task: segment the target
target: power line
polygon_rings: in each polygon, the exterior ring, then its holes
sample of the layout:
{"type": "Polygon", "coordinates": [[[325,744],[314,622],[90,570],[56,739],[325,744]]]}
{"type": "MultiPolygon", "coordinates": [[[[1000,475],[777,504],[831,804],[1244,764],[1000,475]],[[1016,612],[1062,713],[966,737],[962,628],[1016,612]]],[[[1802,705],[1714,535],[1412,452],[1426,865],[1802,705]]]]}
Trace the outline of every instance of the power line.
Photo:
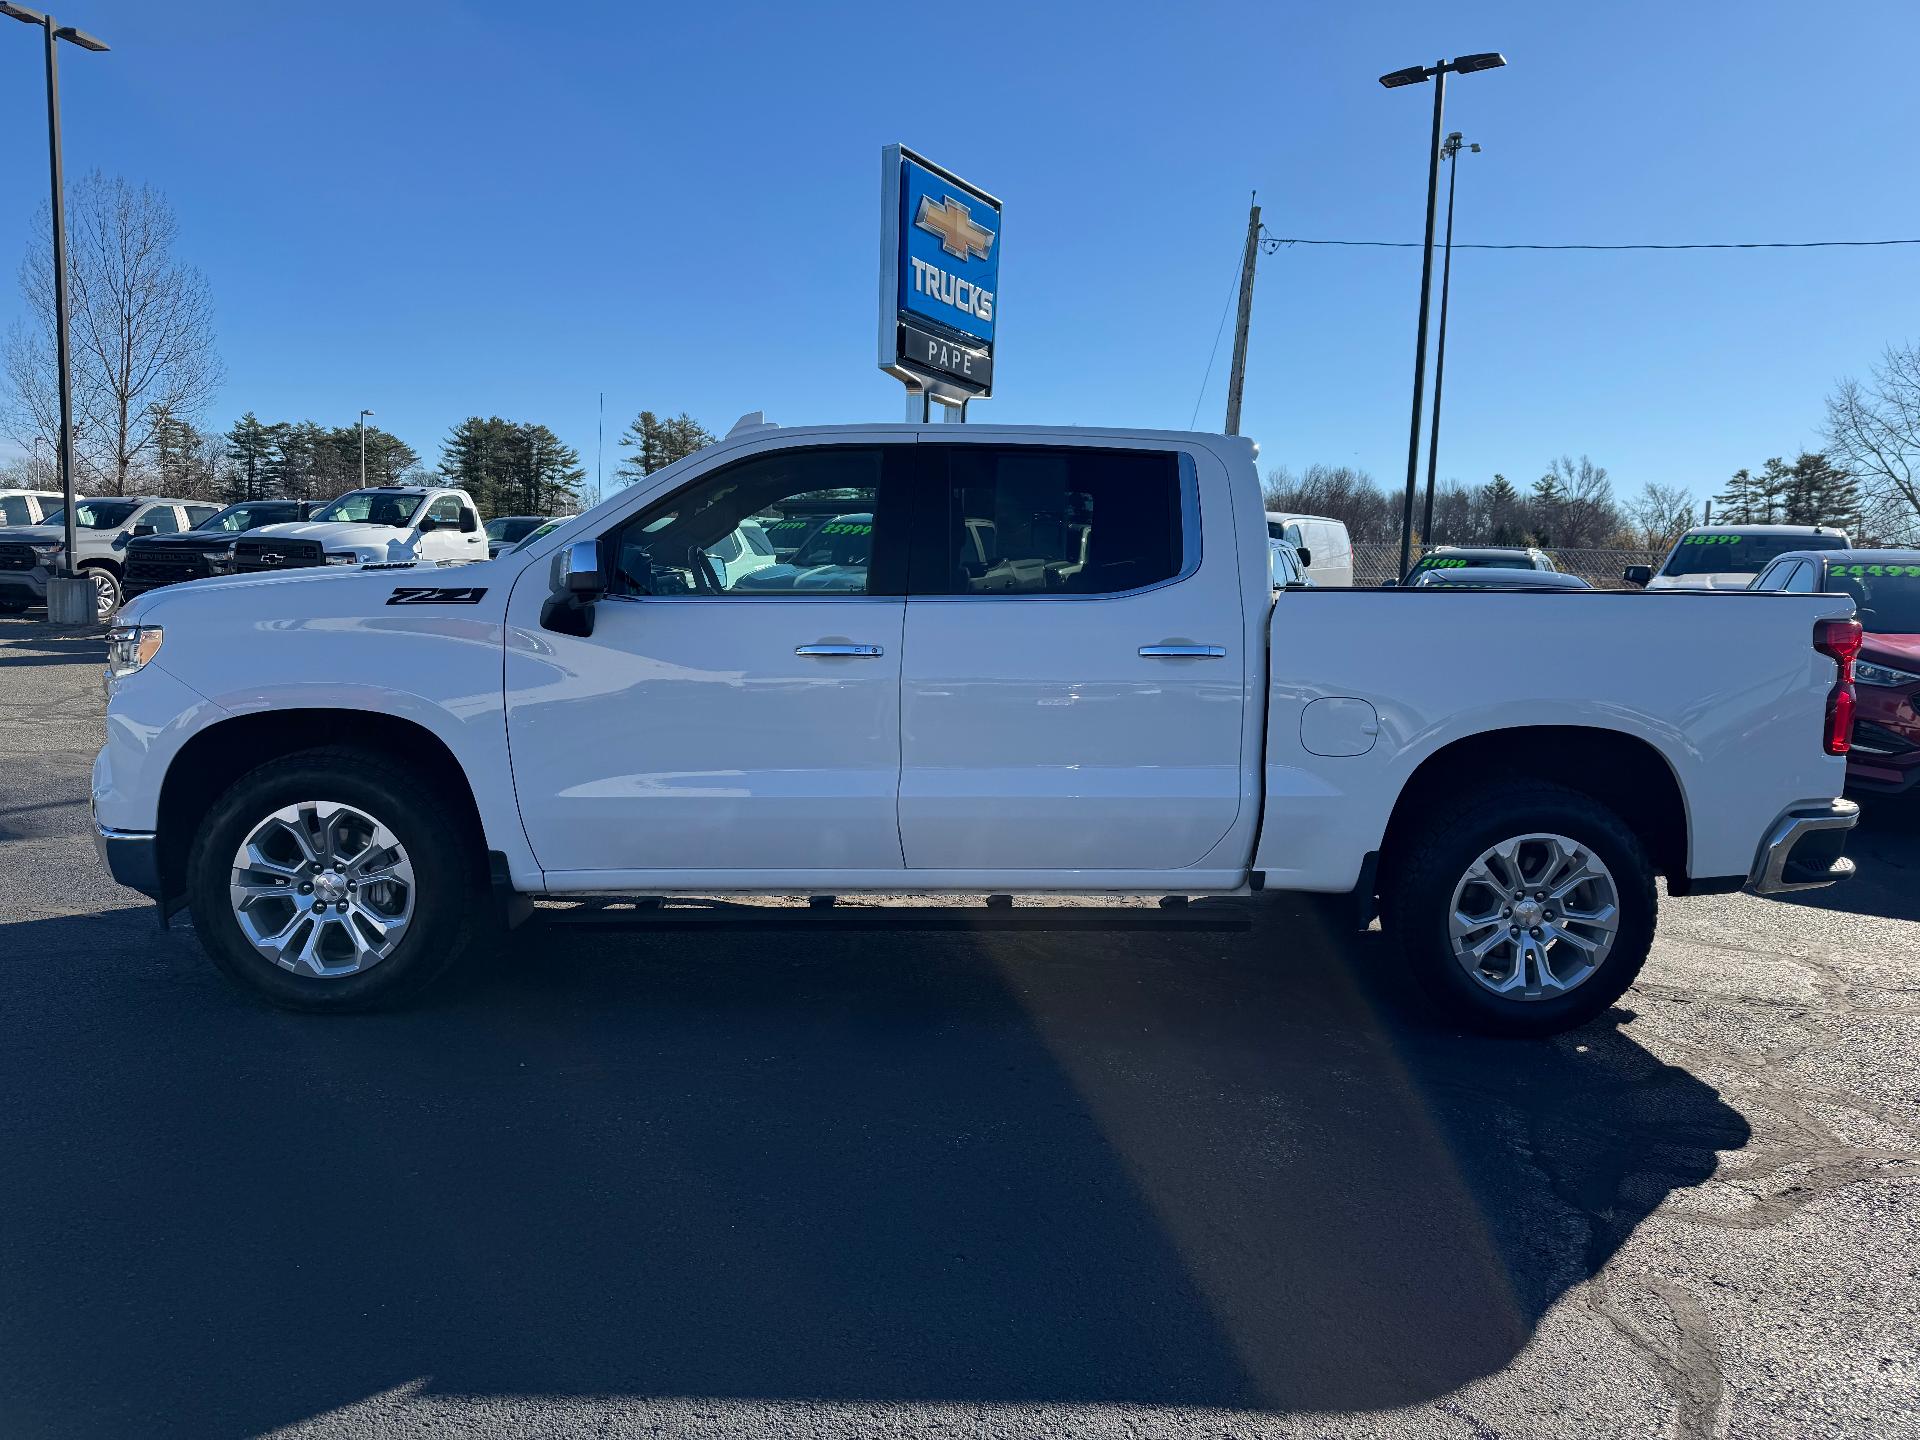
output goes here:
{"type": "MultiPolygon", "coordinates": [[[[1531,243],[1478,244],[1455,242],[1453,249],[1505,251],[1656,251],[1863,248],[1920,245],[1920,238],[1900,239],[1792,241],[1594,244],[1590,243],[1553,244],[1531,243]]],[[[1281,247],[1299,245],[1376,248],[1422,248],[1422,242],[1401,242],[1293,237],[1280,237],[1264,233],[1260,241],[1270,255],[1281,247]]]]}
{"type": "Polygon", "coordinates": [[[1211,368],[1217,357],[1217,350],[1228,314],[1232,308],[1245,264],[1245,252],[1237,259],[1232,284],[1229,289],[1200,389],[1188,428],[1192,429],[1197,422],[1197,414],[1204,397],[1206,387],[1210,380],[1211,368]]]}

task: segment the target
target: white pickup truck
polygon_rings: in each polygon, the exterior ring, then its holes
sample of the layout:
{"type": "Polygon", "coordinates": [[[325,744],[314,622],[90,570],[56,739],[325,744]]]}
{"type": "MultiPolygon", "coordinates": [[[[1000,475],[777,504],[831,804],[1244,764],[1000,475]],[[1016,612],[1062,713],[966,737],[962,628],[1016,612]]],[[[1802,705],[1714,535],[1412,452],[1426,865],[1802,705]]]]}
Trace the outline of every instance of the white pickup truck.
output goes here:
{"type": "Polygon", "coordinates": [[[1221,435],[972,425],[786,429],[745,421],[731,435],[498,559],[460,568],[338,569],[193,581],[135,599],[111,636],[107,743],[95,764],[91,798],[104,864],[169,914],[190,906],[199,938],[226,975],[281,1006],[318,1010],[364,1009],[412,994],[531,897],[912,892],[1221,896],[1280,889],[1348,899],[1326,907],[1364,926],[1376,912],[1447,1016],[1497,1033],[1540,1034],[1590,1020],[1622,993],[1649,953],[1660,875],[1671,893],[1817,886],[1850,872],[1841,850],[1857,811],[1840,794],[1858,627],[1842,595],[1274,589],[1254,446],[1221,435]],[[831,555],[729,579],[709,554],[742,528],[824,516],[835,529],[831,555]]]}
{"type": "Polygon", "coordinates": [[[236,573],[251,574],[306,567],[429,562],[452,563],[486,560],[489,549],[476,507],[464,489],[385,485],[346,492],[315,511],[309,520],[272,524],[235,543],[230,562],[236,573]]]}

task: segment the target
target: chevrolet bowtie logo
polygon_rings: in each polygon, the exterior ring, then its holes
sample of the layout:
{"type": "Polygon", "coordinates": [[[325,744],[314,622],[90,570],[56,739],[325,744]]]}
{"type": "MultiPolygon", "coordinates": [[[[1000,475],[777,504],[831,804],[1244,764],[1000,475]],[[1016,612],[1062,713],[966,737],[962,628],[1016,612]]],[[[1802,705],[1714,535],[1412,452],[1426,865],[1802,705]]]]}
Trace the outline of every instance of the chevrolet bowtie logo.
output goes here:
{"type": "Polygon", "coordinates": [[[945,198],[939,201],[923,195],[915,221],[916,226],[939,237],[945,252],[962,260],[988,258],[995,237],[993,232],[973,221],[968,207],[955,199],[945,198]]]}

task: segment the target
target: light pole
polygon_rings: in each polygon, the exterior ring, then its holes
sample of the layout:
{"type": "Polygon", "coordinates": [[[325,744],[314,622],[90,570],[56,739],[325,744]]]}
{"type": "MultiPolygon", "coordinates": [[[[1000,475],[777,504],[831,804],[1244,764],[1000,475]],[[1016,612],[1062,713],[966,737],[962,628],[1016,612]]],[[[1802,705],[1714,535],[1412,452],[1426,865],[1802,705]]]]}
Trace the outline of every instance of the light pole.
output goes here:
{"type": "MultiPolygon", "coordinates": [[[[1448,134],[1441,151],[1449,166],[1449,188],[1443,257],[1442,291],[1436,344],[1434,390],[1427,477],[1420,535],[1425,546],[1431,546],[1433,534],[1433,514],[1444,373],[1444,362],[1449,303],[1451,243],[1458,155],[1463,148],[1463,136],[1458,131],[1448,134]]],[[[1464,146],[1472,153],[1479,153],[1481,148],[1476,142],[1464,146]]]]}
{"type": "Polygon", "coordinates": [[[1404,496],[1399,575],[1403,578],[1409,566],[1413,516],[1418,470],[1418,460],[1437,201],[1437,183],[1441,149],[1445,83],[1447,74],[1465,74],[1505,66],[1504,57],[1497,52],[1484,52],[1436,62],[1434,67],[1413,66],[1381,76],[1380,83],[1387,88],[1398,88],[1433,80],[1435,84],[1421,284],[1406,482],[1404,496]]]}
{"type": "Polygon", "coordinates": [[[359,486],[364,489],[366,485],[366,418],[376,413],[372,410],[363,408],[358,413],[359,445],[359,486]]]}
{"type": "MultiPolygon", "coordinates": [[[[57,41],[66,40],[92,52],[107,52],[107,44],[75,27],[60,27],[53,17],[8,0],[0,0],[0,14],[43,28],[49,133],[52,250],[60,424],[58,459],[64,502],[64,547],[62,553],[62,579],[78,579],[74,563],[76,546],[73,475],[73,440],[62,155],[58,85],[57,41]]],[[[55,619],[54,594],[49,590],[49,620],[55,619]]],[[[89,604],[88,619],[95,613],[89,604]]]]}

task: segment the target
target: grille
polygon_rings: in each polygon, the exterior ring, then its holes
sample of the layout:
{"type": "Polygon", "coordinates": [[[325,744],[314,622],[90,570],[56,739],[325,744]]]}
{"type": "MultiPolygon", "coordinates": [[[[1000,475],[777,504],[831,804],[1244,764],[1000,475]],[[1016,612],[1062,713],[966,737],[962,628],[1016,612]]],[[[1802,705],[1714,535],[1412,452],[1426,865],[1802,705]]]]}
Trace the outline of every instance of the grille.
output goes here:
{"type": "Polygon", "coordinates": [[[1893,755],[1904,754],[1917,748],[1915,742],[1909,737],[1870,721],[1856,719],[1852,732],[1852,743],[1854,748],[1874,754],[1893,755]]]}
{"type": "Polygon", "coordinates": [[[30,547],[24,544],[0,544],[0,571],[23,571],[35,569],[38,563],[30,547]]]}
{"type": "Polygon", "coordinates": [[[153,547],[148,549],[134,548],[129,553],[123,589],[126,594],[131,595],[174,583],[207,576],[211,573],[205,553],[168,547],[153,547]]]}
{"type": "Polygon", "coordinates": [[[243,540],[236,543],[234,554],[234,569],[241,573],[258,573],[284,569],[317,566],[324,563],[322,548],[318,541],[294,539],[265,539],[243,540]]]}

